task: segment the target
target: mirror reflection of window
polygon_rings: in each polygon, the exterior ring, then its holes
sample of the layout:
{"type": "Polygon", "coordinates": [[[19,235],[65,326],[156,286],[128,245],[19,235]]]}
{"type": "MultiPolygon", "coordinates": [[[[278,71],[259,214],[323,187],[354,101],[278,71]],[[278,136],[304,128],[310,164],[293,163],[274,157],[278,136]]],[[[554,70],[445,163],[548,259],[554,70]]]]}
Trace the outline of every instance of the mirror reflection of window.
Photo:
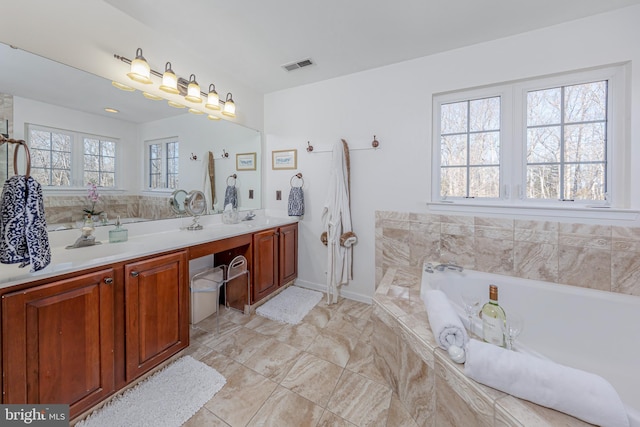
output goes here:
{"type": "Polygon", "coordinates": [[[148,181],[148,189],[177,189],[179,184],[179,142],[176,137],[146,141],[147,146],[148,160],[147,165],[148,181]]]}

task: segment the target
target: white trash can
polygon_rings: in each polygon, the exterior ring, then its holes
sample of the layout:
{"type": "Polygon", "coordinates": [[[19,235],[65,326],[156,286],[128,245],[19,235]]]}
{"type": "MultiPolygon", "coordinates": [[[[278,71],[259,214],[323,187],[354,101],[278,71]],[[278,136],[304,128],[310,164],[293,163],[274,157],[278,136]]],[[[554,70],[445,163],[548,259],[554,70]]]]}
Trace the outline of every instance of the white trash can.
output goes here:
{"type": "Polygon", "coordinates": [[[191,294],[191,323],[195,324],[215,313],[218,309],[219,288],[224,282],[224,273],[221,267],[210,268],[196,274],[192,277],[190,286],[191,294]]]}

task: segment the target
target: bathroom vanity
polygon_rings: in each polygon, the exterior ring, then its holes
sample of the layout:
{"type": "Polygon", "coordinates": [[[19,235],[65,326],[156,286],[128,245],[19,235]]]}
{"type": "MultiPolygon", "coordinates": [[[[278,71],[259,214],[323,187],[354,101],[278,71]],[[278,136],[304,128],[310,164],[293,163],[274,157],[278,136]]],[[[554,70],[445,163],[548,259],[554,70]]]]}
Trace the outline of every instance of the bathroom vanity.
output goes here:
{"type": "Polygon", "coordinates": [[[135,235],[127,242],[70,250],[52,248],[53,264],[41,273],[23,273],[22,278],[0,276],[2,335],[2,350],[1,354],[3,403],[69,403],[72,418],[130,384],[189,345],[189,260],[213,254],[215,264],[227,263],[235,255],[244,255],[249,263],[251,288],[244,283],[229,286],[228,303],[242,311],[250,298],[252,305],[297,277],[297,223],[287,219],[264,219],[259,222],[229,225],[213,224],[198,232],[182,230],[135,235]]]}

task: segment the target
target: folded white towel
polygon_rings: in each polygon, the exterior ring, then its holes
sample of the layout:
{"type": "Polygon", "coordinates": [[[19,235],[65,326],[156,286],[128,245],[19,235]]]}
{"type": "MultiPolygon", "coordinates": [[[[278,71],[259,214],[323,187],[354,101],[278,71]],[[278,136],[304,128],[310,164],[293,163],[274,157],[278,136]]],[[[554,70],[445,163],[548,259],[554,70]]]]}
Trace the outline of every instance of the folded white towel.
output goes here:
{"type": "Polygon", "coordinates": [[[446,295],[441,290],[430,290],[425,293],[425,302],[430,325],[434,335],[439,344],[443,349],[448,350],[450,346],[454,345],[460,347],[464,347],[469,338],[465,329],[460,319],[450,303],[446,295]]]}
{"type": "Polygon", "coordinates": [[[629,427],[629,421],[623,403],[612,385],[600,376],[529,355],[503,349],[497,346],[472,339],[468,344],[466,350],[465,374],[476,381],[525,400],[566,413],[590,423],[607,427],[629,427]]]}

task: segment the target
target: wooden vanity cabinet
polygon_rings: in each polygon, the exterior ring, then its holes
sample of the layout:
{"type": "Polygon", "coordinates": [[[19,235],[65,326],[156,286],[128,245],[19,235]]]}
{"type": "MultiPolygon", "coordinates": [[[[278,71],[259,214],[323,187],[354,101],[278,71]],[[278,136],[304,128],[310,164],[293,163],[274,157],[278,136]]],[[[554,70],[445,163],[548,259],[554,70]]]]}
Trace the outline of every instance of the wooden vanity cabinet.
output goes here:
{"type": "Polygon", "coordinates": [[[99,402],[114,391],[114,288],[116,280],[114,269],[109,268],[2,295],[2,336],[3,404],[17,403],[69,403],[71,417],[99,402]]]}
{"type": "Polygon", "coordinates": [[[298,223],[288,225],[253,233],[253,258],[252,303],[259,301],[283,285],[297,278],[297,239],[298,223]]]}
{"type": "Polygon", "coordinates": [[[186,252],[177,252],[125,265],[124,295],[126,351],[125,380],[131,381],[189,345],[189,301],[188,288],[185,284],[188,264],[186,252]]]}

